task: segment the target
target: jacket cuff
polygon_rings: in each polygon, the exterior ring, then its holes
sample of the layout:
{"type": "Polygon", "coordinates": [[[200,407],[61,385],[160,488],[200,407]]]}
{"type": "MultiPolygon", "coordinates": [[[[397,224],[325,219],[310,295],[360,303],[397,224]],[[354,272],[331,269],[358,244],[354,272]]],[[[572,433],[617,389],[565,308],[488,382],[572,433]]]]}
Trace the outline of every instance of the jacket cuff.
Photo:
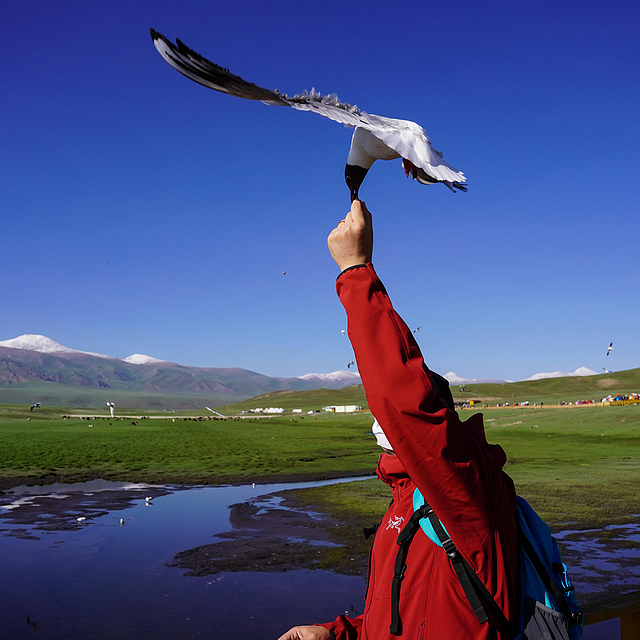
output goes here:
{"type": "Polygon", "coordinates": [[[361,264],[355,265],[348,267],[341,272],[338,276],[336,280],[338,280],[342,275],[351,270],[362,268],[365,268],[370,264],[372,265],[372,263],[363,263],[361,264]]]}

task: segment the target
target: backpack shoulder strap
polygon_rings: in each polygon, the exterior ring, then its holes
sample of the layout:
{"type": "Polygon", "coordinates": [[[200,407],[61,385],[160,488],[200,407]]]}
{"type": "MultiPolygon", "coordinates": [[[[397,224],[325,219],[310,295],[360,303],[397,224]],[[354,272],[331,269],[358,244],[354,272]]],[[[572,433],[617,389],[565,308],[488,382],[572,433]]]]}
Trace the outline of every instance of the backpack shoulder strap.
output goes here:
{"type": "MultiPolygon", "coordinates": [[[[491,594],[471,566],[464,558],[431,507],[425,500],[420,491],[416,488],[414,495],[414,507],[420,505],[413,515],[420,514],[418,521],[427,535],[437,544],[443,548],[450,560],[469,603],[480,624],[488,622],[488,616],[478,597],[478,593],[489,607],[500,625],[502,633],[505,638],[510,638],[514,635],[511,625],[491,594]],[[430,533],[430,529],[436,535],[437,542],[430,533]],[[430,525],[425,527],[424,518],[430,525]]],[[[398,539],[398,544],[400,544],[401,533],[398,539]]],[[[393,611],[393,596],[392,598],[392,613],[393,611]]]]}

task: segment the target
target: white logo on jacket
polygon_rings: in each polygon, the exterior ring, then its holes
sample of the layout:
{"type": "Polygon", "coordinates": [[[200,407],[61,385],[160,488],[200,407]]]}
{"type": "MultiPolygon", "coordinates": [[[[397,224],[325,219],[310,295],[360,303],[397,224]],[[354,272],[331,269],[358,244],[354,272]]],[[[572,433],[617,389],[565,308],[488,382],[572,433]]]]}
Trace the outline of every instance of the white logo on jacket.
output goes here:
{"type": "Polygon", "coordinates": [[[390,516],[386,530],[392,529],[396,529],[399,533],[401,530],[401,526],[404,521],[404,517],[394,516],[392,519],[390,516]]]}

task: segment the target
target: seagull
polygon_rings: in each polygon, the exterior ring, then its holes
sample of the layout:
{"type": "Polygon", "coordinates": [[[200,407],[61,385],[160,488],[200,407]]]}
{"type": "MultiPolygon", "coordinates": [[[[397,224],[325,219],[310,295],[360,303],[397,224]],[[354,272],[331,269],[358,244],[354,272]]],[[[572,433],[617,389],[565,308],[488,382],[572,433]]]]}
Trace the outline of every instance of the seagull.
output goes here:
{"type": "Polygon", "coordinates": [[[348,368],[349,370],[350,366],[355,365],[355,363],[356,362],[352,361],[348,363],[348,368]]]}
{"type": "Polygon", "coordinates": [[[608,356],[613,349],[613,343],[611,342],[607,350],[607,351],[606,355],[608,356]]]}
{"type": "Polygon", "coordinates": [[[41,406],[41,403],[34,403],[36,404],[32,404],[30,408],[30,411],[33,411],[34,408],[37,408],[41,406]]]}
{"type": "Polygon", "coordinates": [[[390,160],[402,158],[405,174],[423,184],[443,184],[453,191],[466,191],[465,175],[443,160],[443,154],[434,149],[429,138],[423,128],[414,122],[373,115],[360,110],[357,106],[341,102],[336,94],[322,95],[314,89],[291,97],[277,90],[265,89],[247,81],[203,57],[177,39],[175,45],[156,30],[150,29],[151,37],[157,50],[168,63],[188,78],[206,87],[244,99],[259,100],[268,105],[287,106],[304,111],[311,111],[354,129],[350,148],[345,169],[345,180],[350,191],[352,202],[358,198],[359,189],[368,171],[376,160],[390,160]]]}
{"type": "Polygon", "coordinates": [[[416,333],[420,331],[421,327],[420,326],[418,327],[414,330],[413,329],[413,333],[416,333]]]}
{"type": "Polygon", "coordinates": [[[345,334],[346,336],[346,331],[343,329],[342,328],[341,332],[344,338],[345,334]]]}
{"type": "Polygon", "coordinates": [[[607,369],[608,368],[603,367],[603,369],[605,373],[606,374],[611,373],[613,372],[607,369]]]}

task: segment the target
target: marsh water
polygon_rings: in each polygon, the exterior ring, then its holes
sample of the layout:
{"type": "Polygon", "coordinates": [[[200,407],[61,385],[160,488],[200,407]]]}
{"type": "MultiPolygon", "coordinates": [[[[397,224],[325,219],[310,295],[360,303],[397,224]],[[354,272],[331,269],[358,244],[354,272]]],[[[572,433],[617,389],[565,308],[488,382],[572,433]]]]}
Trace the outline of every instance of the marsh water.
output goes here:
{"type": "MultiPolygon", "coordinates": [[[[325,482],[213,487],[170,487],[96,481],[79,485],[53,485],[46,487],[18,487],[0,494],[0,639],[42,638],[53,640],[120,638],[187,639],[193,638],[275,640],[292,625],[332,620],[339,614],[361,612],[366,578],[315,569],[293,569],[277,572],[238,571],[195,577],[170,564],[178,552],[215,542],[215,536],[230,530],[229,507],[284,490],[329,484],[325,482]]],[[[603,590],[591,578],[590,571],[599,579],[608,572],[630,590],[638,589],[637,549],[626,549],[622,558],[607,556],[594,539],[569,533],[577,559],[587,554],[588,560],[571,575],[579,590],[603,590]]],[[[585,640],[619,638],[616,621],[586,628],[585,640]]],[[[640,540],[637,527],[625,537],[640,540]]]]}

